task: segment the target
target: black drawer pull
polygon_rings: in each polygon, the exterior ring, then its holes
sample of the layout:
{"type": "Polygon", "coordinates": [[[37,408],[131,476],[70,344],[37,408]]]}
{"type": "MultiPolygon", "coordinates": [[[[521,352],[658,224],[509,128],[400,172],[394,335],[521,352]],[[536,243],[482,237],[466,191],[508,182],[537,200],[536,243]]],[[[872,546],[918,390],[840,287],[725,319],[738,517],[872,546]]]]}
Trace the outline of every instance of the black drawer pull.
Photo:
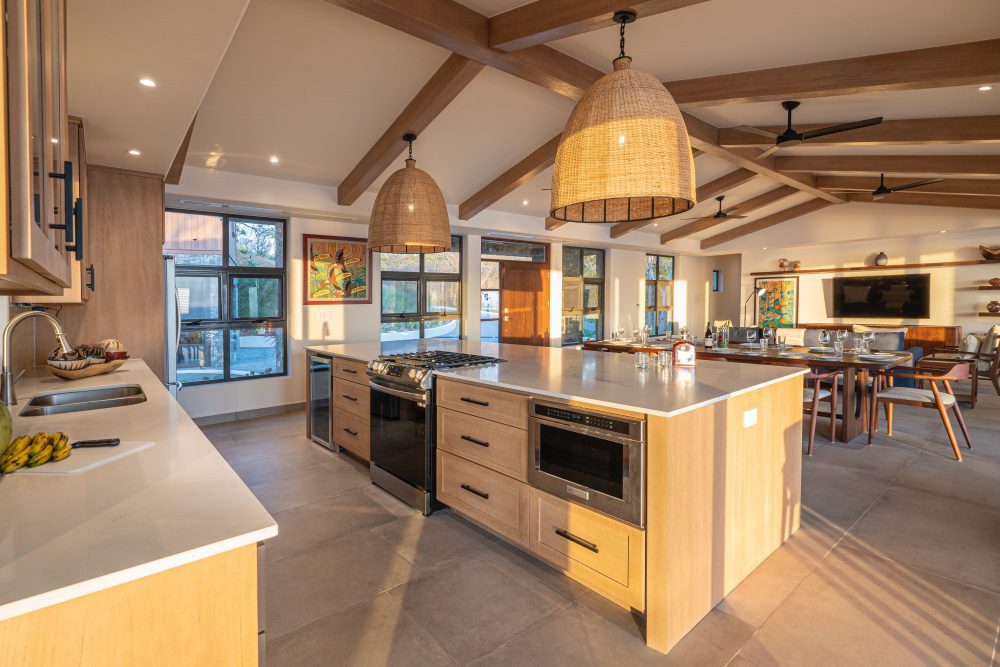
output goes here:
{"type": "Polygon", "coordinates": [[[359,401],[358,400],[358,398],[347,394],[342,394],[342,397],[353,402],[359,401]]]}
{"type": "Polygon", "coordinates": [[[465,397],[463,397],[459,400],[484,407],[488,407],[490,405],[489,402],[482,401],[465,397]]]}
{"type": "Polygon", "coordinates": [[[462,435],[461,439],[482,447],[489,447],[490,443],[485,441],[479,440],[470,436],[466,435],[462,435]]]}
{"type": "Polygon", "coordinates": [[[563,529],[556,529],[554,533],[563,538],[579,545],[595,553],[599,552],[598,546],[593,543],[576,536],[563,529]]]}
{"type": "Polygon", "coordinates": [[[462,484],[461,488],[484,499],[489,500],[489,494],[478,490],[471,486],[467,484],[462,484]]]}
{"type": "Polygon", "coordinates": [[[349,428],[343,428],[342,430],[347,433],[353,437],[354,437],[358,436],[358,432],[353,430],[349,428]]]}
{"type": "Polygon", "coordinates": [[[344,371],[343,372],[351,374],[356,374],[359,372],[357,371],[358,370],[345,368],[346,369],[341,369],[344,371]]]}

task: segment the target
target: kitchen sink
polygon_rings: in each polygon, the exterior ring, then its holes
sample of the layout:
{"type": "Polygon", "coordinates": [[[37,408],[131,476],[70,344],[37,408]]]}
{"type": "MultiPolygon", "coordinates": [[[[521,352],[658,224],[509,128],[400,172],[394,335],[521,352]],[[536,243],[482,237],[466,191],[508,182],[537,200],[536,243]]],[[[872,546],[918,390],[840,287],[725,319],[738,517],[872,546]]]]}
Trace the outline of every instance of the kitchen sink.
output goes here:
{"type": "Polygon", "coordinates": [[[39,394],[31,398],[20,412],[20,416],[29,417],[92,410],[138,404],[148,400],[140,385],[133,384],[84,389],[77,389],[39,394]]]}

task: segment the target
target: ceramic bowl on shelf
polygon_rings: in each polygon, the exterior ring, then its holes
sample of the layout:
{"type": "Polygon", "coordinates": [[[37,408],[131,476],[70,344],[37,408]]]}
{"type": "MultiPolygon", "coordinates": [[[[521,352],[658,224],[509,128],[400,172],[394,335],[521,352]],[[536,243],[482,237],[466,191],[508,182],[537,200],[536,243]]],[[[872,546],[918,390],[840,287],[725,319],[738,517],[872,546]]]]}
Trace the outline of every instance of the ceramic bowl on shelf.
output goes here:
{"type": "Polygon", "coordinates": [[[993,261],[1000,260],[1000,248],[992,249],[986,246],[980,245],[979,249],[984,259],[993,261]]]}
{"type": "Polygon", "coordinates": [[[1000,278],[993,278],[988,281],[990,286],[996,287],[1000,287],[1000,278]]]}

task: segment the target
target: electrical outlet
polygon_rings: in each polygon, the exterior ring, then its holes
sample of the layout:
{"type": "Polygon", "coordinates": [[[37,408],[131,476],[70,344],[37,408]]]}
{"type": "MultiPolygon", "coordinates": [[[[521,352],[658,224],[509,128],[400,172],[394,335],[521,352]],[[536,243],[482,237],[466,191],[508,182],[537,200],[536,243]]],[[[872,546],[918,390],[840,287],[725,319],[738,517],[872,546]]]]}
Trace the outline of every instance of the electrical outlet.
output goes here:
{"type": "Polygon", "coordinates": [[[748,428],[754,426],[758,423],[758,411],[756,407],[752,409],[746,410],[743,413],[743,427],[748,428]]]}
{"type": "Polygon", "coordinates": [[[331,314],[328,309],[324,309],[319,311],[318,316],[319,321],[331,321],[331,314]]]}

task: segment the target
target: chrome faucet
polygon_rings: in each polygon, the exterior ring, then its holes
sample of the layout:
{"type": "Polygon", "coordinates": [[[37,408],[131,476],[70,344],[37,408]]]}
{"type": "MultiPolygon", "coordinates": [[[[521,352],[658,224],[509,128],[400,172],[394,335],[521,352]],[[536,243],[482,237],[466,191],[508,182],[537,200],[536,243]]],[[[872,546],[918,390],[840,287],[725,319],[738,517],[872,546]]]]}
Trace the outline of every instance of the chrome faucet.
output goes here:
{"type": "Polygon", "coordinates": [[[58,340],[61,351],[67,354],[73,350],[58,320],[44,311],[31,310],[19,314],[10,319],[3,331],[2,346],[2,371],[0,371],[0,402],[6,405],[15,405],[17,401],[14,387],[15,381],[12,377],[10,362],[10,348],[11,336],[14,329],[20,322],[30,317],[38,316],[46,319],[52,327],[58,340]]]}

